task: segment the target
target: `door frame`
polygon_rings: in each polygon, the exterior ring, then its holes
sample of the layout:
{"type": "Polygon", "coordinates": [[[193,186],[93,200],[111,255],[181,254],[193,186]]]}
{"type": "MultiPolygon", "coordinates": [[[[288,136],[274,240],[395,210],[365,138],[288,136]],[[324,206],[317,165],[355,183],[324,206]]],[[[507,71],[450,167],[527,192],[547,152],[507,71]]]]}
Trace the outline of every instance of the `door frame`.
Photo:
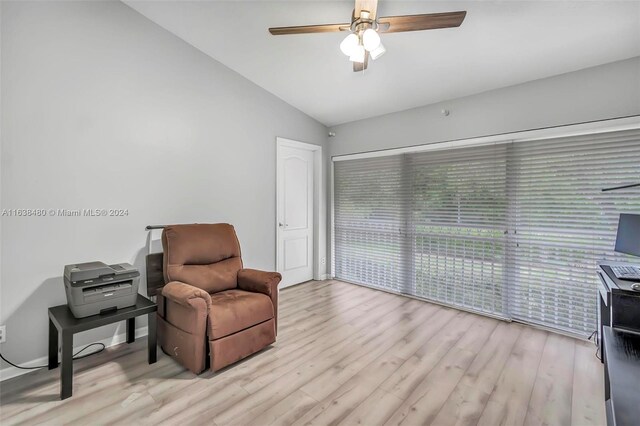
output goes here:
{"type": "Polygon", "coordinates": [[[326,249],[323,249],[323,233],[326,233],[322,225],[324,220],[325,206],[323,195],[323,157],[322,146],[280,137],[276,137],[276,219],[274,223],[276,230],[276,240],[275,244],[276,254],[276,271],[280,263],[280,234],[281,230],[278,223],[282,213],[279,203],[280,191],[279,186],[281,158],[280,160],[279,147],[288,147],[310,151],[313,153],[314,162],[313,193],[313,242],[312,246],[313,276],[313,280],[322,280],[326,279],[326,274],[323,270],[326,266],[326,249]]]}

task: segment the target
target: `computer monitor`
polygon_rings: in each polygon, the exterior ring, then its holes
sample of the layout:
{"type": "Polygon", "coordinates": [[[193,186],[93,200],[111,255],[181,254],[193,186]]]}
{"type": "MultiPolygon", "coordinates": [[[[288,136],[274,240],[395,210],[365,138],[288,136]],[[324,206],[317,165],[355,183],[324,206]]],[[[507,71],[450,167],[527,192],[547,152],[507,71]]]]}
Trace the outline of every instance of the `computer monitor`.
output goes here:
{"type": "Polygon", "coordinates": [[[620,214],[615,247],[616,252],[628,254],[640,257],[640,214],[620,214]]]}

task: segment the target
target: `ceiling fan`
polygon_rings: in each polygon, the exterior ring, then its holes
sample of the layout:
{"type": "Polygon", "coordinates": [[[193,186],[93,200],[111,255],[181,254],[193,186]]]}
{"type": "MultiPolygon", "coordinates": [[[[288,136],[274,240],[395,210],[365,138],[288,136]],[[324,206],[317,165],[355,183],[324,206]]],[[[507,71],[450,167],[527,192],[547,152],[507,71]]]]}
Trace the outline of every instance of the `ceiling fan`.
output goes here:
{"type": "Polygon", "coordinates": [[[363,71],[367,68],[369,56],[375,60],[387,51],[381,41],[379,33],[404,32],[457,27],[461,25],[466,15],[466,11],[382,17],[377,18],[377,6],[378,0],[355,0],[355,6],[350,23],[280,27],[268,28],[271,35],[283,35],[348,31],[349,33],[340,45],[340,49],[353,63],[353,72],[363,71]]]}

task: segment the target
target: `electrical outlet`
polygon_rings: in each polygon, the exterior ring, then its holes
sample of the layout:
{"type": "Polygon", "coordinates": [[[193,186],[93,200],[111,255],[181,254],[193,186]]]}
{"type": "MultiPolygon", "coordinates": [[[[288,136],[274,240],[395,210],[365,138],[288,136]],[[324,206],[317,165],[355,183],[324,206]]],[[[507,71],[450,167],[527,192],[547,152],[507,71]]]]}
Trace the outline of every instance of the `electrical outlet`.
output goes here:
{"type": "Polygon", "coordinates": [[[2,325],[1,327],[0,325],[0,343],[2,343],[6,342],[6,325],[2,325]]]}
{"type": "Polygon", "coordinates": [[[321,265],[325,265],[326,263],[326,258],[324,257],[322,257],[320,261],[321,265]]]}

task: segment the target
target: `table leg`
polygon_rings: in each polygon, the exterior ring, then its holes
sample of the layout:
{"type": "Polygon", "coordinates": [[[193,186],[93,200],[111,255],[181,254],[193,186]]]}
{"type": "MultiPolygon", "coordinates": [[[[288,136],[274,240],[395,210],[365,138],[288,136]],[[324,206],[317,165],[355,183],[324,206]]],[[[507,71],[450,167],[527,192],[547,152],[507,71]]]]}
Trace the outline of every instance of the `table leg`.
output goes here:
{"type": "Polygon", "coordinates": [[[61,399],[65,399],[72,396],[73,380],[73,333],[63,330],[62,333],[62,343],[61,366],[61,399]]]}
{"type": "Polygon", "coordinates": [[[48,370],[54,369],[58,367],[58,353],[59,333],[56,327],[51,319],[49,319],[49,339],[48,343],[49,347],[48,352],[48,370]]]}
{"type": "Polygon", "coordinates": [[[156,312],[152,312],[148,314],[148,363],[151,364],[155,363],[157,360],[157,325],[156,327],[157,316],[156,312]]]}
{"type": "Polygon", "coordinates": [[[133,343],[135,340],[135,316],[134,318],[130,318],[126,320],[126,327],[127,343],[133,343]]]}

